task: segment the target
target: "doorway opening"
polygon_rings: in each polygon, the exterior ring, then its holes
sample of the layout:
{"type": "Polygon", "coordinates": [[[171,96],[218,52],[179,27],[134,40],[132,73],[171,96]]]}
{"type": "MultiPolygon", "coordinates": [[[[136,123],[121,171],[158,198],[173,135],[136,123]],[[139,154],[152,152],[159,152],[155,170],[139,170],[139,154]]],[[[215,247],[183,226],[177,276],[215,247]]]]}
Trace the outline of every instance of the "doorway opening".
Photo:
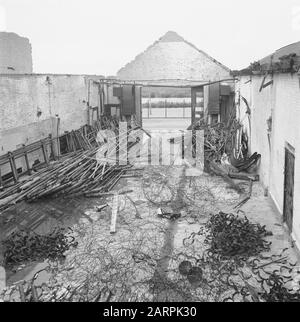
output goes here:
{"type": "Polygon", "coordinates": [[[283,219],[284,221],[287,225],[290,232],[292,232],[293,224],[293,211],[294,189],[294,183],[295,161],[295,149],[288,143],[286,143],[285,150],[285,157],[284,180],[284,198],[283,215],[283,219]]]}

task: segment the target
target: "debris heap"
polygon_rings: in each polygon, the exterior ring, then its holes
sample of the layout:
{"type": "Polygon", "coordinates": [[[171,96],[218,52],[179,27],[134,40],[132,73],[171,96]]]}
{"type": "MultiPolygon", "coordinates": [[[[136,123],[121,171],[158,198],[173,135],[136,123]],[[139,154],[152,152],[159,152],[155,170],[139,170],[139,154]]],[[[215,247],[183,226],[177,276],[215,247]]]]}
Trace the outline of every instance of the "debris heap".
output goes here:
{"type": "Polygon", "coordinates": [[[66,251],[72,246],[76,247],[77,243],[71,233],[71,228],[69,232],[63,228],[57,228],[47,235],[40,235],[33,232],[29,232],[22,230],[17,231],[11,234],[8,238],[3,241],[3,245],[5,250],[4,257],[4,263],[6,268],[10,269],[22,263],[48,260],[61,260],[65,258],[64,253],[66,251]]]}
{"type": "Polygon", "coordinates": [[[258,224],[251,223],[245,215],[244,219],[237,215],[220,212],[210,218],[206,225],[209,232],[206,238],[205,243],[210,245],[210,250],[225,257],[240,256],[248,257],[257,255],[261,252],[270,250],[271,243],[267,242],[264,238],[273,234],[267,231],[265,226],[262,226],[258,224]]]}
{"type": "Polygon", "coordinates": [[[40,198],[72,195],[76,194],[89,196],[97,193],[109,191],[117,182],[125,171],[132,166],[107,165],[106,163],[100,164],[97,160],[96,155],[98,148],[93,149],[78,153],[72,156],[68,156],[65,160],[54,163],[40,172],[32,176],[27,180],[21,183],[15,185],[0,194],[0,211],[3,210],[16,203],[23,200],[30,202],[40,198]]]}

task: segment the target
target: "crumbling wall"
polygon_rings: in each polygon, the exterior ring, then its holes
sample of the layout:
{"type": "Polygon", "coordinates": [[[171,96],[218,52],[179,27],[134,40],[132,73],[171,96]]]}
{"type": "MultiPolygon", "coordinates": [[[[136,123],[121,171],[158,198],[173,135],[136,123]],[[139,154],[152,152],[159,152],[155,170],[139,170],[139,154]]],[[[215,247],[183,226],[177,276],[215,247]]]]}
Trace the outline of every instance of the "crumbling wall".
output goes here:
{"type": "Polygon", "coordinates": [[[32,55],[32,50],[30,42],[27,38],[21,37],[14,33],[0,32],[0,74],[4,74],[25,73],[29,74],[33,72],[32,55]]]}
{"type": "MultiPolygon", "coordinates": [[[[57,136],[57,118],[52,117],[38,122],[30,123],[30,124],[6,130],[0,131],[0,155],[3,155],[9,152],[20,148],[24,145],[28,145],[33,143],[42,138],[46,138],[51,134],[53,138],[57,136]]],[[[28,153],[28,161],[31,166],[35,160],[40,160],[41,162],[44,158],[41,149],[28,153]]],[[[25,157],[15,159],[17,169],[18,168],[26,169],[25,157]]],[[[2,176],[12,171],[9,162],[1,167],[2,176]]],[[[50,155],[49,146],[48,149],[48,155],[50,155]]]]}
{"type": "MultiPolygon", "coordinates": [[[[300,121],[300,95],[299,76],[288,74],[275,74],[273,78],[273,84],[259,91],[263,80],[263,76],[244,76],[240,77],[239,82],[236,88],[236,96],[238,100],[240,94],[247,99],[251,112],[249,121],[246,105],[241,98],[237,114],[243,123],[246,130],[250,134],[250,152],[259,152],[262,156],[259,172],[261,180],[264,186],[268,188],[271,196],[281,214],[283,214],[284,187],[285,146],[287,142],[295,148],[295,175],[294,198],[294,210],[293,233],[300,247],[300,200],[298,197],[300,194],[300,131],[299,127],[300,121]],[[268,137],[268,119],[272,120],[271,121],[270,143],[268,137]]],[[[267,82],[271,80],[270,75],[266,81],[267,82]]]]}
{"type": "Polygon", "coordinates": [[[14,150],[21,144],[28,144],[46,137],[50,134],[58,135],[62,134],[66,131],[77,129],[88,122],[88,100],[92,106],[99,104],[99,95],[98,86],[90,86],[97,77],[92,77],[81,75],[0,75],[0,155],[5,154],[9,150],[14,150]],[[52,121],[53,118],[60,119],[59,133],[52,121]],[[13,139],[9,141],[7,135],[8,131],[13,139]],[[30,140],[26,138],[30,132],[30,140]]]}

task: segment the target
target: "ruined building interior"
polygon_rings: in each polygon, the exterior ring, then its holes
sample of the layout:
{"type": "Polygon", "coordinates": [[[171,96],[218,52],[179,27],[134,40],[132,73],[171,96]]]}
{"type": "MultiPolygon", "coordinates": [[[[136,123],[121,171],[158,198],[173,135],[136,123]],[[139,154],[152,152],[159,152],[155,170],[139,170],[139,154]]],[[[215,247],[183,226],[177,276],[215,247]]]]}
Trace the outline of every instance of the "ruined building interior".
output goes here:
{"type": "Polygon", "coordinates": [[[35,74],[30,41],[14,33],[0,32],[0,302],[130,302],[134,301],[167,302],[231,301],[237,302],[300,301],[300,197],[300,142],[299,124],[300,118],[300,43],[290,45],[242,70],[233,71],[187,41],[173,31],[169,31],[111,77],[94,75],[35,74]]]}

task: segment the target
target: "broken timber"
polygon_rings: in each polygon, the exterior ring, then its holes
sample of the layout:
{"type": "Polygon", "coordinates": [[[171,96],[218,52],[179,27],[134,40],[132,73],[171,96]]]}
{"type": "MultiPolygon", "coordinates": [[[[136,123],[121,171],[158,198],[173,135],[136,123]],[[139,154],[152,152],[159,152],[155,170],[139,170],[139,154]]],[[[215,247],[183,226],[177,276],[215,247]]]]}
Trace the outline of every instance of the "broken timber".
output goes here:
{"type": "Polygon", "coordinates": [[[119,197],[118,193],[115,193],[113,200],[112,210],[111,223],[110,229],[110,233],[113,234],[116,232],[116,225],[118,209],[118,205],[119,197]]]}

